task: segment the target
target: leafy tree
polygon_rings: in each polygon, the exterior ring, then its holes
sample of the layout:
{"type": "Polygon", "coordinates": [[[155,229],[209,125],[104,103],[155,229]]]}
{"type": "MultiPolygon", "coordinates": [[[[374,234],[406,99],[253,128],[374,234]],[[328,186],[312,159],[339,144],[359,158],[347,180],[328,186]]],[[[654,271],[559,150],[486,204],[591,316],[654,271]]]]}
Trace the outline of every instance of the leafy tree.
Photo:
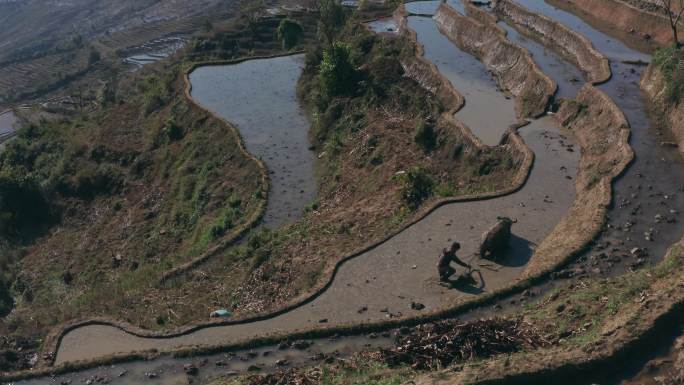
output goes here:
{"type": "Polygon", "coordinates": [[[248,24],[248,28],[253,36],[256,36],[258,32],[259,16],[264,7],[264,3],[263,0],[259,0],[255,1],[251,1],[247,2],[247,5],[243,7],[242,12],[246,16],[248,24]]]}
{"type": "Polygon", "coordinates": [[[202,28],[204,32],[210,32],[214,29],[213,25],[209,19],[204,19],[203,23],[202,24],[202,28]]]}
{"type": "Polygon", "coordinates": [[[317,9],[319,14],[318,30],[320,35],[325,39],[329,47],[332,48],[335,36],[337,32],[345,23],[345,15],[344,10],[340,3],[336,0],[319,0],[317,9]]]}
{"type": "Polygon", "coordinates": [[[428,198],[433,194],[435,184],[424,168],[417,166],[407,172],[404,176],[404,186],[401,193],[402,200],[412,209],[416,209],[428,198]]]}
{"type": "Polygon", "coordinates": [[[299,41],[303,34],[303,29],[301,25],[296,21],[292,19],[286,18],[281,21],[277,30],[278,37],[281,41],[284,49],[288,50],[297,45],[299,41]]]}
{"type": "Polygon", "coordinates": [[[12,175],[5,172],[0,177],[0,233],[5,236],[10,236],[10,237],[22,235],[24,231],[29,230],[34,226],[45,222],[49,215],[49,211],[47,202],[37,182],[33,179],[24,175],[12,175]]]}
{"type": "Polygon", "coordinates": [[[319,77],[323,92],[328,96],[334,96],[352,93],[356,85],[357,73],[351,58],[351,50],[348,45],[340,42],[335,42],[330,49],[325,51],[323,57],[319,70],[319,77]]]}
{"type": "Polygon", "coordinates": [[[660,0],[659,3],[660,7],[664,10],[667,16],[673,36],[673,46],[680,47],[681,45],[679,41],[678,34],[679,23],[684,15],[684,0],[660,0]]]}
{"type": "Polygon", "coordinates": [[[182,127],[178,125],[173,117],[170,117],[165,123],[164,128],[164,132],[168,139],[173,142],[183,138],[184,132],[182,127]]]}

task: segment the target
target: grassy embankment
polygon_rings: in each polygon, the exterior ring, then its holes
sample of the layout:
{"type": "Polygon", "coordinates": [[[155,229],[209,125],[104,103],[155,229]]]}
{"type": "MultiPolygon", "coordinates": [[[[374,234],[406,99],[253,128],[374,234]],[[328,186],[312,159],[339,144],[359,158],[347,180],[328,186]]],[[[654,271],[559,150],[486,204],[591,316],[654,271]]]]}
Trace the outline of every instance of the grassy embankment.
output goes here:
{"type": "Polygon", "coordinates": [[[665,101],[670,104],[678,104],[684,97],[684,48],[672,45],[668,47],[659,49],[653,56],[653,64],[659,67],[663,74],[665,79],[665,101]]]}

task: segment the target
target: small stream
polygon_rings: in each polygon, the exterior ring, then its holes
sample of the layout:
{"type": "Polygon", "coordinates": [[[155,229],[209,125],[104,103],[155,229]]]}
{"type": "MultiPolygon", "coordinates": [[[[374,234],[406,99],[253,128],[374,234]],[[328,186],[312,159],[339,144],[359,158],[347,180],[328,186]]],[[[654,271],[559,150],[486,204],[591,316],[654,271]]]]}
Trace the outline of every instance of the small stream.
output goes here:
{"type": "Polygon", "coordinates": [[[247,149],[250,153],[263,160],[269,171],[271,187],[266,211],[263,221],[264,226],[274,228],[298,219],[306,206],[316,198],[317,186],[314,174],[315,157],[309,146],[308,134],[310,123],[296,96],[297,83],[304,65],[303,54],[266,59],[249,60],[238,64],[200,67],[191,73],[192,97],[203,106],[214,112],[236,126],[242,135],[247,149]]]}

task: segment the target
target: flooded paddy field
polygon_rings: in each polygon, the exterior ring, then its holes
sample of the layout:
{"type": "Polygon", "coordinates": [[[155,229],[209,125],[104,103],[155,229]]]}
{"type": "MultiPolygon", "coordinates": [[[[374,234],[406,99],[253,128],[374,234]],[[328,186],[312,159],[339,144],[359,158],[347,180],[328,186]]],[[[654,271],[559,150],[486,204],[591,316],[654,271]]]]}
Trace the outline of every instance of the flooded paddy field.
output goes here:
{"type": "Polygon", "coordinates": [[[179,50],[185,45],[188,38],[187,36],[173,36],[156,39],[142,45],[124,50],[119,54],[124,57],[123,62],[127,64],[131,64],[138,67],[165,59],[172,55],[179,50]]]}
{"type": "Polygon", "coordinates": [[[1,138],[16,131],[17,127],[18,120],[15,114],[10,109],[9,111],[1,112],[0,115],[0,138],[1,138]]]}
{"type": "Polygon", "coordinates": [[[192,97],[199,103],[236,126],[243,138],[248,151],[263,161],[269,170],[271,187],[263,225],[272,228],[293,221],[301,215],[305,207],[316,198],[317,187],[314,175],[314,157],[308,138],[310,123],[296,96],[297,81],[304,65],[303,54],[266,59],[251,60],[231,65],[202,66],[189,74],[192,87],[192,97]]]}

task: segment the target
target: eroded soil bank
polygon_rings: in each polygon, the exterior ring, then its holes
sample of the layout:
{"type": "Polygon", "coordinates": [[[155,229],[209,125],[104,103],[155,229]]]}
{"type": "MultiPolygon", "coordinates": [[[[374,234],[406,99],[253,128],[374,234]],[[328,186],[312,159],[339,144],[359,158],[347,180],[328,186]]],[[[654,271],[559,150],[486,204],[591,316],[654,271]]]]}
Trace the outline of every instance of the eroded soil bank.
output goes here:
{"type": "Polygon", "coordinates": [[[296,85],[303,66],[303,54],[267,59],[251,60],[231,65],[199,67],[190,74],[193,98],[202,105],[235,125],[240,131],[248,151],[263,160],[269,170],[271,187],[266,212],[264,216],[264,225],[273,228],[296,219],[301,215],[305,206],[315,199],[317,190],[314,175],[314,154],[309,149],[308,131],[310,125],[305,112],[300,106],[296,94],[296,85]]]}
{"type": "Polygon", "coordinates": [[[550,4],[565,9],[591,21],[600,31],[614,35],[635,49],[646,51],[651,51],[656,45],[664,46],[672,43],[672,34],[667,18],[663,15],[637,8],[630,4],[628,0],[548,0],[550,4]]]}
{"type": "Polygon", "coordinates": [[[499,16],[510,21],[512,25],[520,29],[525,33],[539,39],[546,47],[553,47],[558,50],[567,58],[573,61],[575,65],[587,74],[588,82],[599,83],[607,81],[611,75],[608,59],[594,48],[590,41],[586,38],[567,27],[543,16],[529,11],[512,1],[500,0],[495,3],[494,12],[499,16]]]}
{"type": "Polygon", "coordinates": [[[671,141],[665,138],[664,143],[668,144],[672,143],[678,146],[681,152],[684,152],[684,103],[673,100],[666,95],[666,83],[664,74],[660,67],[653,63],[651,63],[646,70],[641,81],[641,87],[651,100],[652,102],[653,113],[661,118],[661,123],[668,128],[668,133],[671,137],[671,141]]]}

